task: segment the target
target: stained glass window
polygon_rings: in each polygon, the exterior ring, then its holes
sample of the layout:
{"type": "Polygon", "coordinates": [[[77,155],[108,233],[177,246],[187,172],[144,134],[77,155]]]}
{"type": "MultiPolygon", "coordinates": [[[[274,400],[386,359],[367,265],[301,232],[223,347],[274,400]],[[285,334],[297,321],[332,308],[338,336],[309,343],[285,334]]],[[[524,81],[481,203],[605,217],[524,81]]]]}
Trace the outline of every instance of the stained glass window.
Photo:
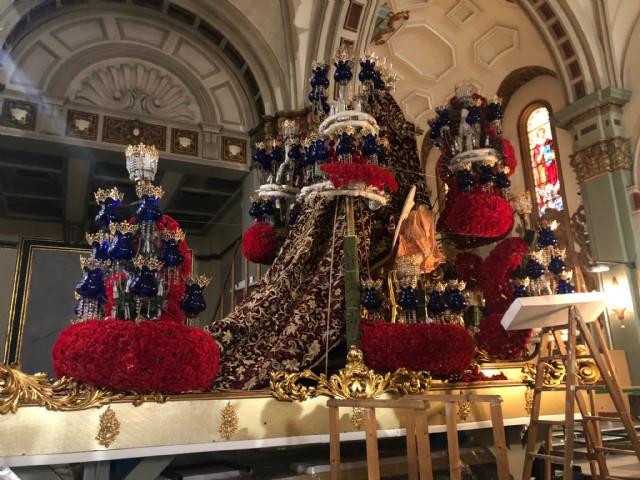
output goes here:
{"type": "Polygon", "coordinates": [[[561,185],[556,155],[556,148],[551,129],[548,108],[541,106],[531,112],[526,120],[526,129],[529,149],[530,163],[532,167],[535,196],[540,216],[543,216],[546,209],[551,208],[558,210],[564,210],[564,204],[560,186],[561,185]]]}

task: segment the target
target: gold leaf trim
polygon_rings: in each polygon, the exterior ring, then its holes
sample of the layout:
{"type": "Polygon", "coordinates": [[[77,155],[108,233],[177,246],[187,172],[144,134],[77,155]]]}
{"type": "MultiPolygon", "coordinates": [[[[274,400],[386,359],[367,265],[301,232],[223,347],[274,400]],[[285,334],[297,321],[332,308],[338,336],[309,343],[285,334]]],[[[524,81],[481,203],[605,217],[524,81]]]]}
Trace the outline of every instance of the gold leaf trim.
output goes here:
{"type": "Polygon", "coordinates": [[[105,412],[101,414],[99,418],[100,422],[100,428],[98,434],[95,438],[98,442],[101,445],[108,448],[116,439],[120,432],[120,423],[116,416],[115,412],[109,406],[105,412]]]}
{"type": "Polygon", "coordinates": [[[221,414],[222,418],[222,422],[219,431],[220,435],[227,440],[229,440],[237,433],[238,429],[239,419],[237,415],[233,406],[229,402],[226,407],[222,410],[221,414]]]}
{"type": "Polygon", "coordinates": [[[80,410],[105,405],[116,399],[122,398],[124,394],[96,388],[92,386],[83,384],[75,379],[64,377],[52,383],[48,378],[46,373],[39,373],[32,375],[22,372],[19,364],[15,363],[8,367],[0,362],[0,414],[15,413],[21,405],[38,405],[54,411],[65,411],[80,410]]]}
{"type": "Polygon", "coordinates": [[[347,362],[345,368],[327,378],[325,374],[316,374],[310,370],[293,373],[282,371],[270,372],[270,387],[272,391],[272,396],[279,400],[292,401],[302,401],[322,395],[340,398],[376,398],[385,393],[419,394],[424,393],[429,389],[431,381],[430,373],[421,371],[417,372],[400,369],[392,373],[377,374],[364,364],[362,351],[353,346],[347,355],[347,362]],[[302,380],[309,380],[317,382],[315,386],[308,386],[298,383],[302,380]]]}

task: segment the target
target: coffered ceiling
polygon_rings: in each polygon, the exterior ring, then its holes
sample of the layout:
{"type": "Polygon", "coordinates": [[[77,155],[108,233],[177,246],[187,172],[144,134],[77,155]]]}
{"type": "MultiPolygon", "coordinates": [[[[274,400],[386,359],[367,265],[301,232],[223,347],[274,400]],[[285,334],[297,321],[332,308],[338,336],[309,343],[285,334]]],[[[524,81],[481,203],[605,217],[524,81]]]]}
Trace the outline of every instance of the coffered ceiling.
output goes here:
{"type": "MultiPolygon", "coordinates": [[[[5,219],[43,221],[55,223],[79,223],[82,230],[90,231],[98,208],[93,193],[100,188],[116,187],[125,194],[120,211],[124,218],[130,217],[136,209],[135,184],[129,178],[124,163],[124,154],[119,161],[114,153],[113,158],[85,159],[27,151],[0,149],[0,217],[5,219]]],[[[221,178],[213,172],[209,174],[189,174],[173,169],[171,164],[165,166],[161,160],[155,183],[164,187],[165,194],[159,205],[163,212],[177,220],[185,231],[192,235],[206,235],[233,202],[238,202],[242,183],[240,178],[221,178]]]]}

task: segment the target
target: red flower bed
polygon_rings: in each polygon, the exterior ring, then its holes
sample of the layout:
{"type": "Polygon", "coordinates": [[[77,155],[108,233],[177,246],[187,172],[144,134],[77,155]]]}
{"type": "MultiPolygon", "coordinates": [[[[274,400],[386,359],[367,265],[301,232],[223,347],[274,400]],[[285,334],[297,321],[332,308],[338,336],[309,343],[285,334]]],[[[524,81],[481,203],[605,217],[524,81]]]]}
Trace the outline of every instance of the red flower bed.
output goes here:
{"type": "Polygon", "coordinates": [[[362,323],[362,334],[360,342],[360,347],[363,351],[366,364],[370,367],[388,370],[403,368],[410,370],[421,370],[428,371],[434,377],[446,378],[450,376],[463,374],[470,365],[474,357],[475,351],[474,341],[469,333],[463,326],[437,323],[405,324],[380,322],[362,323]]]}
{"type": "Polygon", "coordinates": [[[271,264],[277,255],[277,236],[275,231],[268,222],[262,221],[255,224],[246,231],[242,239],[242,254],[250,261],[259,264],[271,264]]]}
{"type": "Polygon", "coordinates": [[[387,187],[394,192],[398,191],[398,186],[394,177],[389,171],[382,167],[367,164],[345,163],[329,163],[320,167],[322,171],[326,172],[329,176],[330,180],[336,188],[345,188],[354,183],[364,182],[368,186],[375,187],[382,191],[387,187]]]}
{"type": "Polygon", "coordinates": [[[474,237],[497,238],[504,236],[512,229],[514,221],[512,208],[506,200],[498,195],[479,193],[459,194],[454,200],[447,216],[445,234],[450,233],[474,237]]]}
{"type": "Polygon", "coordinates": [[[129,321],[115,320],[91,320],[73,325],[62,331],[53,348],[53,365],[56,376],[73,377],[87,384],[115,390],[158,391],[173,393],[207,389],[212,384],[219,370],[219,353],[217,344],[211,336],[202,330],[174,322],[154,322],[144,321],[138,324],[129,321]]]}
{"type": "Polygon", "coordinates": [[[482,319],[479,326],[479,330],[475,336],[478,347],[484,350],[493,357],[500,359],[514,359],[524,353],[527,349],[528,342],[531,336],[532,330],[505,330],[500,323],[504,314],[494,314],[482,319]]]}

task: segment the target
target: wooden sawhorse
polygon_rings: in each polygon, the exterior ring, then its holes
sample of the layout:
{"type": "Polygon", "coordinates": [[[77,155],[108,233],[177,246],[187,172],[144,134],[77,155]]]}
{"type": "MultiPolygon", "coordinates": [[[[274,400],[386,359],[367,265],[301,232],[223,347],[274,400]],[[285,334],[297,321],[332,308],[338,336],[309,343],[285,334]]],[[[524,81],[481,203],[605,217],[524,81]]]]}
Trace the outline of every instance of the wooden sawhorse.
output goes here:
{"type": "Polygon", "coordinates": [[[445,406],[450,474],[451,480],[461,480],[461,469],[457,423],[457,407],[459,402],[477,403],[482,402],[489,403],[493,430],[495,455],[499,480],[510,480],[509,468],[501,403],[502,399],[499,395],[435,394],[431,395],[409,395],[399,399],[328,399],[330,426],[330,456],[331,480],[340,480],[340,446],[339,407],[364,408],[368,475],[368,480],[378,480],[380,476],[375,408],[390,408],[406,410],[406,430],[408,473],[409,480],[429,480],[433,478],[427,414],[431,402],[443,402],[445,406]]]}

